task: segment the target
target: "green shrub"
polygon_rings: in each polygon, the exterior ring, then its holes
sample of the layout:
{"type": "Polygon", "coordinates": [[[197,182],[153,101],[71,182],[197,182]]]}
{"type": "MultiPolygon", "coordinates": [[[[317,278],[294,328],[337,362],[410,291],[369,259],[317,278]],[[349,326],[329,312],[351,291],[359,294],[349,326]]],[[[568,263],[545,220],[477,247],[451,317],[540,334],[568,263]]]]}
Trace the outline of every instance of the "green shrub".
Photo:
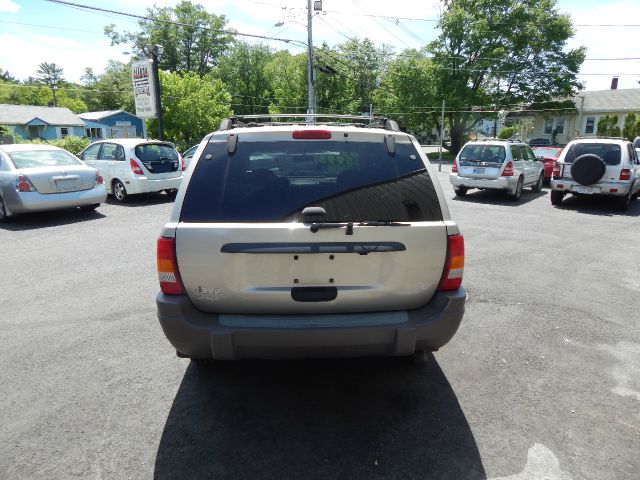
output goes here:
{"type": "Polygon", "coordinates": [[[66,150],[76,155],[80,153],[85,148],[90,144],[90,140],[84,137],[70,136],[60,139],[49,140],[33,139],[27,139],[17,136],[16,136],[13,141],[18,144],[39,144],[52,145],[66,150]]]}
{"type": "Polygon", "coordinates": [[[512,127],[507,127],[505,128],[499,132],[498,137],[498,138],[503,139],[507,139],[511,138],[514,134],[514,128],[512,127]]]}

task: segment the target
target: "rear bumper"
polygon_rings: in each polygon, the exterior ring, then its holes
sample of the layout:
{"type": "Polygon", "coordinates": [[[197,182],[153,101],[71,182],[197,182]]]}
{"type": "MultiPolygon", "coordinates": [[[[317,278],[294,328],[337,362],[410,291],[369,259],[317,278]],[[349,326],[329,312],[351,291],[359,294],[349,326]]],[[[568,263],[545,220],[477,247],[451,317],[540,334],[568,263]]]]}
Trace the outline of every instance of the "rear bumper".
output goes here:
{"type": "Polygon", "coordinates": [[[143,178],[133,178],[124,183],[128,194],[137,194],[158,192],[169,189],[178,189],[183,179],[183,174],[178,177],[158,180],[143,178]]]}
{"type": "Polygon", "coordinates": [[[91,189],[75,192],[71,192],[48,194],[41,194],[37,192],[16,192],[14,196],[10,197],[8,196],[4,199],[10,213],[15,214],[41,211],[65,209],[105,202],[107,194],[104,185],[99,185],[91,189]]]}
{"type": "Polygon", "coordinates": [[[421,308],[404,312],[388,312],[394,315],[398,313],[404,317],[403,323],[362,325],[343,327],[336,327],[341,318],[350,318],[353,314],[333,315],[307,315],[310,323],[320,316],[325,321],[333,322],[333,326],[286,326],[291,316],[239,316],[204,313],[194,308],[187,296],[170,296],[159,293],[157,297],[157,308],[159,321],[168,340],[182,354],[197,358],[212,358],[228,360],[243,358],[274,358],[349,357],[373,355],[400,356],[413,354],[416,350],[435,351],[447,343],[456,332],[461,322],[465,309],[466,291],[461,287],[457,291],[437,293],[428,304],[421,308]],[[229,317],[237,317],[262,326],[229,326],[229,317]],[[264,327],[264,317],[279,325],[273,327],[264,327]]]}
{"type": "MultiPolygon", "coordinates": [[[[630,182],[626,183],[618,182],[600,182],[596,185],[591,186],[594,190],[591,194],[596,195],[618,196],[623,197],[627,195],[632,185],[630,182]],[[617,191],[612,192],[612,189],[617,191]]],[[[550,184],[552,190],[554,190],[569,193],[581,193],[576,190],[582,185],[570,179],[553,179],[550,184]]]]}
{"type": "Polygon", "coordinates": [[[505,177],[501,177],[497,179],[487,179],[463,177],[452,173],[449,178],[451,183],[454,187],[460,187],[484,189],[489,189],[504,190],[514,192],[517,184],[518,176],[505,177]]]}

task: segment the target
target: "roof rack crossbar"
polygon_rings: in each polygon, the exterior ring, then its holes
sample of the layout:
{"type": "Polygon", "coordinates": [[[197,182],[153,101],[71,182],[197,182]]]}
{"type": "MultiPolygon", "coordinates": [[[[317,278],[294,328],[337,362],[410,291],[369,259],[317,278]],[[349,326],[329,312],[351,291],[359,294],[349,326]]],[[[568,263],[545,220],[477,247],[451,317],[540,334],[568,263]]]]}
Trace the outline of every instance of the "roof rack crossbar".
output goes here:
{"type": "Polygon", "coordinates": [[[222,131],[240,127],[251,127],[275,125],[312,125],[316,123],[315,120],[322,119],[333,120],[320,122],[325,125],[340,126],[353,126],[367,128],[381,128],[392,131],[400,131],[398,124],[393,120],[386,117],[363,115],[321,114],[251,114],[249,115],[240,115],[227,118],[222,121],[218,130],[222,131]],[[344,122],[349,119],[352,122],[344,122]]]}

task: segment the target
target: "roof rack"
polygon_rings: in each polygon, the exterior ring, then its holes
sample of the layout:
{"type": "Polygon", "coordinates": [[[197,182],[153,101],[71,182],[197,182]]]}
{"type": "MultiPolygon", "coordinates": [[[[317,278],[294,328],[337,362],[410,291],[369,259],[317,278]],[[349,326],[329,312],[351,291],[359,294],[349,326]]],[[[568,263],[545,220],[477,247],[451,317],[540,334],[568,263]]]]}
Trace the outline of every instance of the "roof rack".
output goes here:
{"type": "Polygon", "coordinates": [[[245,127],[253,127],[279,125],[312,125],[318,123],[325,125],[354,126],[365,128],[380,128],[391,131],[397,132],[401,131],[396,121],[386,117],[374,116],[341,115],[337,114],[253,114],[251,115],[244,115],[232,116],[223,120],[220,124],[218,131],[230,130],[234,128],[245,127]],[[321,119],[327,119],[320,122],[316,122],[321,119]]]}
{"type": "Polygon", "coordinates": [[[597,136],[577,136],[573,139],[575,140],[580,139],[586,139],[597,140],[601,139],[616,140],[623,140],[628,141],[628,139],[624,137],[608,136],[601,136],[595,135],[597,136]]]}
{"type": "Polygon", "coordinates": [[[510,142],[511,143],[526,143],[521,140],[517,139],[503,139],[496,137],[485,137],[485,138],[478,140],[474,140],[479,142],[490,141],[510,142]]]}

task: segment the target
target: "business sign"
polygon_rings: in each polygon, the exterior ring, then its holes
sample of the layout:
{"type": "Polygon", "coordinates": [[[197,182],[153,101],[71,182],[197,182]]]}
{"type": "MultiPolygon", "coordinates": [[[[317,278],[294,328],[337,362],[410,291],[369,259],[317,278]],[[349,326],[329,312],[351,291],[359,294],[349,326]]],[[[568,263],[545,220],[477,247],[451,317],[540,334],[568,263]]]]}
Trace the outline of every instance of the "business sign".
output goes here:
{"type": "Polygon", "coordinates": [[[134,90],[134,98],[136,111],[136,115],[141,118],[157,118],[155,95],[156,95],[154,85],[152,64],[152,60],[140,60],[132,63],[132,78],[134,90]]]}
{"type": "Polygon", "coordinates": [[[131,126],[131,121],[116,121],[115,124],[115,126],[131,126]]]}

